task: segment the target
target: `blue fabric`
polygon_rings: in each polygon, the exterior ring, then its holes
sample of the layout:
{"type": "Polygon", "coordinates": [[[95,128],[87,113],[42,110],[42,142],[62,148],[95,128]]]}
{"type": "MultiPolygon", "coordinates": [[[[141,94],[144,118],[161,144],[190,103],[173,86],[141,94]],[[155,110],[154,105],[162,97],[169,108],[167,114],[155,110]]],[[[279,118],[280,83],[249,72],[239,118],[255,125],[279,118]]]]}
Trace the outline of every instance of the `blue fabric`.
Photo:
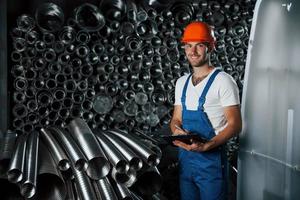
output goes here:
{"type": "MultiPolygon", "coordinates": [[[[207,152],[191,152],[180,148],[179,151],[180,175],[180,180],[181,200],[225,200],[225,187],[224,158],[224,153],[221,147],[207,152]]],[[[215,136],[214,130],[204,110],[203,106],[205,102],[206,95],[210,87],[216,76],[220,71],[216,69],[210,77],[198,101],[199,105],[197,110],[186,110],[186,93],[191,75],[187,78],[184,86],[181,99],[182,105],[182,125],[184,129],[190,132],[198,134],[202,137],[209,140],[215,136]]]]}

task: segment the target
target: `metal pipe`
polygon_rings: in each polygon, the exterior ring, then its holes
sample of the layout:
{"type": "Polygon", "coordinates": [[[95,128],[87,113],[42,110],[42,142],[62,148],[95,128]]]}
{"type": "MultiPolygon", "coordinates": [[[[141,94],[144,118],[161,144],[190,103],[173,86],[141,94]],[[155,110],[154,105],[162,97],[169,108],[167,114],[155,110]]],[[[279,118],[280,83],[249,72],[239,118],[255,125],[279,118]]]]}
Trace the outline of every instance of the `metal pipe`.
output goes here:
{"type": "Polygon", "coordinates": [[[42,127],[49,126],[50,125],[50,121],[46,118],[42,118],[39,123],[38,126],[38,127],[42,127]]]}
{"type": "MultiPolygon", "coordinates": [[[[27,123],[32,125],[38,123],[38,121],[39,119],[37,114],[33,112],[31,113],[29,113],[26,119],[26,120],[29,122],[27,123]]],[[[25,130],[25,127],[24,128],[25,130]]]]}
{"type": "Polygon", "coordinates": [[[25,39],[27,43],[31,45],[35,44],[36,40],[37,41],[39,37],[39,35],[36,31],[32,30],[30,31],[25,34],[25,39]]]}
{"type": "Polygon", "coordinates": [[[87,64],[83,65],[80,67],[80,74],[84,77],[88,77],[92,75],[93,73],[93,67],[91,65],[87,64]]]}
{"type": "Polygon", "coordinates": [[[43,79],[39,78],[37,79],[35,79],[32,81],[32,85],[38,90],[44,89],[43,88],[45,85],[45,83],[43,79]]]}
{"type": "Polygon", "coordinates": [[[134,100],[135,96],[135,92],[132,90],[126,90],[122,92],[122,96],[126,99],[125,100],[129,101],[134,100]]]}
{"type": "Polygon", "coordinates": [[[26,79],[22,78],[17,78],[14,82],[14,86],[16,90],[21,91],[23,91],[27,89],[28,85],[28,81],[26,79]]]}
{"type": "Polygon", "coordinates": [[[64,26],[62,30],[60,31],[59,36],[59,40],[65,44],[71,44],[75,39],[76,32],[74,28],[70,26],[64,26]]]}
{"type": "Polygon", "coordinates": [[[91,65],[95,65],[99,62],[99,58],[97,54],[93,52],[89,52],[87,55],[85,61],[86,59],[87,64],[91,65]]]}
{"type": "Polygon", "coordinates": [[[75,183],[76,187],[75,188],[77,189],[77,193],[81,200],[93,200],[97,199],[96,195],[90,180],[85,174],[84,172],[73,169],[73,171],[75,179],[75,183]]]}
{"type": "Polygon", "coordinates": [[[42,35],[43,41],[44,41],[46,45],[52,45],[54,43],[55,39],[55,35],[49,32],[43,32],[43,37],[42,35]]]}
{"type": "Polygon", "coordinates": [[[74,51],[76,51],[76,55],[80,58],[85,58],[88,54],[90,51],[89,47],[88,46],[84,44],[79,44],[81,45],[77,46],[76,50],[74,51]]]}
{"type": "MultiPolygon", "coordinates": [[[[125,158],[115,146],[104,136],[102,132],[94,130],[95,134],[96,137],[104,151],[111,164],[112,164],[117,173],[125,173],[129,170],[129,166],[128,163],[125,158]]],[[[116,178],[115,176],[114,178],[116,178]]],[[[117,179],[116,181],[118,181],[117,179]]]]}
{"type": "Polygon", "coordinates": [[[112,134],[113,134],[124,142],[132,148],[136,153],[140,155],[143,160],[150,166],[156,166],[159,164],[160,160],[158,156],[149,148],[139,140],[131,135],[127,133],[125,133],[119,130],[112,130],[108,132],[112,134]]]}
{"type": "Polygon", "coordinates": [[[112,65],[118,65],[120,63],[120,59],[119,56],[115,55],[111,57],[110,62],[112,65]]]}
{"type": "Polygon", "coordinates": [[[35,18],[38,26],[42,31],[46,31],[53,32],[60,30],[64,23],[64,15],[63,11],[60,7],[53,3],[45,3],[38,7],[37,11],[36,9],[35,18]]]}
{"type": "Polygon", "coordinates": [[[73,118],[77,118],[82,117],[82,113],[83,115],[82,109],[78,106],[73,106],[70,113],[70,117],[73,118]]]}
{"type": "Polygon", "coordinates": [[[23,129],[25,133],[29,133],[33,131],[34,130],[34,126],[30,123],[26,123],[25,125],[24,123],[23,129]]]}
{"type": "Polygon", "coordinates": [[[67,195],[66,200],[78,200],[77,194],[75,189],[74,186],[75,183],[74,182],[72,179],[67,179],[66,182],[66,187],[67,193],[66,191],[67,195]]]}
{"type": "Polygon", "coordinates": [[[51,109],[54,111],[59,111],[62,107],[62,103],[59,101],[53,101],[51,105],[51,109]]]}
{"type": "Polygon", "coordinates": [[[96,6],[89,3],[84,3],[75,9],[74,18],[77,22],[77,25],[82,29],[88,32],[91,32],[98,31],[104,27],[105,23],[105,19],[103,15],[100,10],[96,6]]]}
{"type": "Polygon", "coordinates": [[[81,80],[82,78],[82,77],[81,73],[77,71],[73,71],[72,75],[71,73],[71,78],[76,81],[76,82],[81,80]]]}
{"type": "Polygon", "coordinates": [[[113,83],[106,83],[105,86],[105,93],[108,95],[113,96],[117,95],[118,91],[119,91],[117,85],[116,85],[113,83]]]}
{"type": "Polygon", "coordinates": [[[25,102],[26,98],[26,96],[23,92],[17,91],[13,93],[13,101],[16,103],[20,103],[20,104],[25,102]]]}
{"type": "Polygon", "coordinates": [[[71,97],[73,101],[74,104],[81,104],[85,99],[84,93],[79,91],[76,91],[72,93],[71,97]]]}
{"type": "Polygon", "coordinates": [[[99,199],[112,200],[118,200],[118,199],[110,182],[108,178],[104,177],[106,178],[101,179],[97,181],[96,182],[96,189],[99,199]]]}
{"type": "Polygon", "coordinates": [[[63,101],[65,99],[66,95],[66,93],[64,89],[62,88],[58,88],[54,91],[53,96],[57,101],[63,101]]]}
{"type": "Polygon", "coordinates": [[[38,70],[39,71],[44,70],[46,66],[47,63],[44,58],[38,58],[35,60],[34,61],[33,65],[34,63],[34,69],[38,70]]]}
{"type": "Polygon", "coordinates": [[[14,62],[20,62],[20,61],[22,58],[22,54],[21,53],[17,51],[13,51],[11,54],[11,60],[14,62]]]}
{"type": "Polygon", "coordinates": [[[88,111],[84,111],[82,115],[82,118],[87,122],[91,122],[93,118],[93,114],[94,116],[93,112],[88,111]]]}
{"type": "Polygon", "coordinates": [[[141,159],[123,142],[115,136],[106,132],[102,132],[105,136],[122,154],[128,162],[129,164],[130,169],[137,171],[141,169],[143,165],[143,163],[141,159]]]}
{"type": "Polygon", "coordinates": [[[57,83],[53,78],[52,80],[51,78],[47,80],[46,83],[46,88],[49,90],[55,89],[57,87],[57,83]]]}
{"type": "Polygon", "coordinates": [[[41,138],[42,136],[42,141],[44,142],[51,154],[53,158],[53,159],[57,166],[59,170],[64,171],[70,169],[70,163],[64,151],[52,134],[49,130],[43,128],[40,130],[41,138]]]}
{"type": "Polygon", "coordinates": [[[27,107],[23,104],[16,104],[13,108],[12,110],[13,114],[16,118],[24,118],[28,113],[27,107]]]}
{"type": "Polygon", "coordinates": [[[30,58],[33,58],[37,56],[37,52],[35,48],[31,47],[27,47],[25,51],[25,55],[30,58]]]}
{"type": "Polygon", "coordinates": [[[112,31],[113,32],[118,32],[120,29],[120,23],[118,21],[114,20],[110,22],[110,28],[112,31]]]}
{"type": "Polygon", "coordinates": [[[36,192],[36,187],[38,164],[38,160],[39,140],[39,134],[37,131],[33,131],[28,135],[26,147],[26,163],[24,172],[24,176],[20,189],[21,195],[27,198],[30,198],[34,196],[36,192]]]}
{"type": "Polygon", "coordinates": [[[65,53],[67,54],[70,53],[71,53],[75,50],[70,49],[70,46],[67,50],[66,48],[66,52],[65,49],[65,44],[64,43],[60,41],[57,41],[52,44],[52,48],[54,49],[57,54],[59,54],[63,53],[65,51],[65,53]]]}
{"type": "Polygon", "coordinates": [[[77,33],[76,38],[76,39],[79,43],[84,44],[88,43],[89,42],[91,38],[90,39],[90,34],[84,30],[81,30],[77,33]]]}
{"type": "Polygon", "coordinates": [[[64,82],[64,88],[66,92],[68,92],[72,93],[76,90],[77,86],[76,82],[73,80],[69,80],[71,79],[67,80],[64,82]]]}
{"type": "Polygon", "coordinates": [[[36,195],[35,194],[36,199],[48,199],[65,200],[66,196],[66,188],[63,178],[62,180],[62,176],[60,173],[57,169],[56,163],[54,162],[53,158],[50,153],[43,141],[40,143],[39,152],[39,168],[37,178],[37,182],[38,182],[37,186],[36,195]]]}
{"type": "Polygon", "coordinates": [[[86,100],[82,102],[81,107],[82,109],[86,111],[90,111],[93,107],[93,102],[89,100],[86,99],[86,100]]]}
{"type": "Polygon", "coordinates": [[[89,87],[87,90],[92,89],[93,89],[93,88],[99,81],[99,75],[97,74],[98,75],[93,75],[87,78],[87,82],[89,87]]]}
{"type": "Polygon", "coordinates": [[[131,33],[133,33],[135,29],[134,28],[134,24],[130,22],[126,21],[122,23],[120,29],[120,31],[123,35],[128,36],[133,34],[131,33]]]}
{"type": "Polygon", "coordinates": [[[131,198],[134,200],[144,200],[142,198],[133,192],[131,192],[131,198]]]}
{"type": "Polygon", "coordinates": [[[102,55],[105,50],[104,45],[100,42],[96,42],[98,43],[94,43],[92,46],[92,51],[98,55],[102,55]]]}
{"type": "Polygon", "coordinates": [[[40,106],[48,106],[53,100],[52,94],[50,92],[46,90],[42,90],[41,92],[37,94],[37,101],[40,106]]]}
{"type": "Polygon", "coordinates": [[[36,41],[34,46],[37,52],[44,52],[45,51],[47,46],[46,45],[43,41],[38,40],[36,41]]]}
{"type": "Polygon", "coordinates": [[[120,79],[117,81],[117,85],[118,87],[121,91],[125,91],[129,86],[128,81],[125,79],[120,79]]]}
{"type": "Polygon", "coordinates": [[[131,196],[131,192],[130,191],[127,187],[122,184],[120,184],[114,181],[112,181],[112,184],[116,194],[117,194],[118,198],[118,199],[123,200],[132,200],[131,196]]]}
{"type": "Polygon", "coordinates": [[[70,54],[67,53],[63,53],[59,55],[58,58],[58,63],[59,63],[63,66],[68,64],[71,58],[70,54]]]}
{"type": "Polygon", "coordinates": [[[24,124],[24,120],[25,119],[21,118],[16,117],[13,121],[13,123],[12,123],[14,128],[21,130],[23,128],[24,124]]]}
{"type": "Polygon", "coordinates": [[[63,108],[58,111],[58,115],[60,118],[65,120],[66,119],[69,117],[70,113],[69,109],[65,108],[63,108]]]}
{"type": "Polygon", "coordinates": [[[50,63],[50,62],[54,62],[56,59],[56,54],[54,50],[52,49],[48,49],[44,52],[43,57],[44,57],[46,61],[50,63]]]}
{"type": "Polygon", "coordinates": [[[40,72],[38,78],[46,80],[49,78],[50,78],[50,74],[49,71],[45,70],[41,71],[40,72]]]}
{"type": "Polygon", "coordinates": [[[85,92],[88,88],[88,84],[87,80],[82,80],[78,82],[77,85],[77,89],[82,92],[85,92]]]}
{"type": "Polygon", "coordinates": [[[11,70],[12,71],[10,71],[14,78],[23,77],[25,76],[26,78],[26,74],[25,71],[24,66],[20,65],[14,65],[11,70]]]}
{"type": "Polygon", "coordinates": [[[82,171],[86,169],[87,167],[87,161],[85,157],[80,149],[72,138],[69,133],[64,130],[60,128],[52,127],[51,127],[47,130],[49,130],[60,144],[64,150],[71,162],[77,170],[82,171]]]}
{"type": "Polygon", "coordinates": [[[89,87],[85,93],[86,98],[89,99],[93,99],[96,94],[95,90],[93,88],[89,87]]]}
{"type": "Polygon", "coordinates": [[[22,52],[26,49],[27,46],[25,45],[27,44],[25,39],[23,38],[13,38],[13,46],[15,50],[15,52],[21,53],[22,52]]]}
{"type": "Polygon", "coordinates": [[[153,84],[150,82],[146,82],[145,84],[144,82],[143,88],[145,93],[151,95],[154,90],[155,89],[153,84]]]}
{"type": "Polygon", "coordinates": [[[88,165],[86,171],[88,176],[94,180],[98,180],[104,177],[109,173],[110,167],[109,163],[106,158],[104,153],[95,136],[88,126],[82,119],[78,118],[76,118],[70,122],[68,126],[68,130],[71,132],[73,137],[76,141],[81,147],[88,161],[88,165]]]}

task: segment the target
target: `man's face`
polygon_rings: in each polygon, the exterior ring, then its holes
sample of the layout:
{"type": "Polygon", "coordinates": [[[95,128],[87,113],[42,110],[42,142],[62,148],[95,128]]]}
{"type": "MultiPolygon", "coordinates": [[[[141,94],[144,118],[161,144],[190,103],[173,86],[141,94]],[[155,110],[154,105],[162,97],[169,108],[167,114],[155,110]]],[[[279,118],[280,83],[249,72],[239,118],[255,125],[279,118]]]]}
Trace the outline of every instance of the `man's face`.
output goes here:
{"type": "Polygon", "coordinates": [[[200,67],[208,63],[209,59],[208,52],[208,45],[202,42],[188,42],[184,44],[184,46],[185,52],[188,60],[192,66],[193,67],[200,67]]]}

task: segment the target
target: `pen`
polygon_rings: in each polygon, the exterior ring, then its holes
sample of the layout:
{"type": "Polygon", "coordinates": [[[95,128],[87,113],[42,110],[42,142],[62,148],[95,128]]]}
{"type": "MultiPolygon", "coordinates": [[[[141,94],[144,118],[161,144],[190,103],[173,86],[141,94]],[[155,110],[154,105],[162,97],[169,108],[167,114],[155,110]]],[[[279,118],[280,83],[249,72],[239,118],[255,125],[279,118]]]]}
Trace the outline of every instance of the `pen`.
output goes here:
{"type": "Polygon", "coordinates": [[[176,127],[174,128],[184,131],[183,129],[176,124],[174,126],[176,127]]]}
{"type": "Polygon", "coordinates": [[[189,131],[186,130],[180,127],[176,124],[174,125],[176,129],[183,131],[189,134],[189,131]]]}

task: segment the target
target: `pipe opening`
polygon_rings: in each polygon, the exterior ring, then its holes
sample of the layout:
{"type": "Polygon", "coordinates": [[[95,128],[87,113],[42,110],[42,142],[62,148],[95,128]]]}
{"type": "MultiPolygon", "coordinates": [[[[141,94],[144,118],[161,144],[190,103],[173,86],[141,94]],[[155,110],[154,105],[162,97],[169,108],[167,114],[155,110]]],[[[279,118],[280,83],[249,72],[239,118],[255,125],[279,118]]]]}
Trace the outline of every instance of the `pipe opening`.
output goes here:
{"type": "Polygon", "coordinates": [[[21,181],[23,177],[23,174],[21,170],[17,169],[11,169],[13,170],[9,170],[7,174],[8,178],[9,181],[13,183],[16,183],[21,181]]]}
{"type": "Polygon", "coordinates": [[[21,186],[21,190],[20,191],[23,196],[27,198],[30,198],[34,196],[36,192],[36,187],[31,183],[26,183],[21,186]]]}

